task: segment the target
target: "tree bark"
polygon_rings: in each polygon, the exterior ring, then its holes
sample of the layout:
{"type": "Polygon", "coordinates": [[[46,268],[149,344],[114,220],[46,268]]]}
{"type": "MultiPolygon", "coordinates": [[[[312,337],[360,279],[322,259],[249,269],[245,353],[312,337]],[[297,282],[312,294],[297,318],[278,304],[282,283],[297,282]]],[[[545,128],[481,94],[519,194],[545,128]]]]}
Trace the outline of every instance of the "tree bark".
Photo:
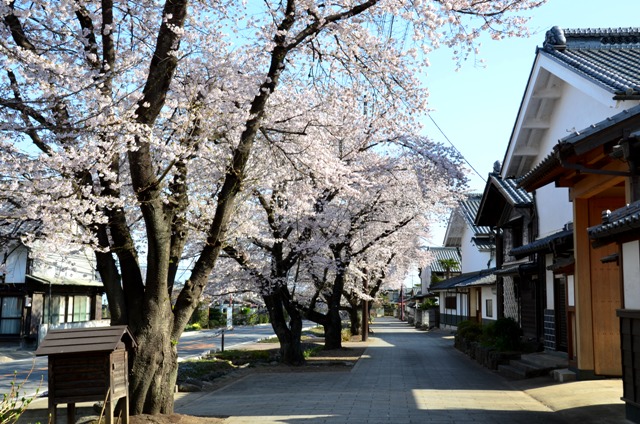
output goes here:
{"type": "Polygon", "coordinates": [[[283,302],[282,295],[278,290],[271,294],[262,296],[268,309],[272,327],[278,339],[280,346],[280,362],[289,365],[302,365],[305,361],[304,355],[301,343],[302,321],[302,315],[295,309],[287,310],[289,317],[289,326],[287,323],[285,313],[285,302],[283,302]]]}
{"type": "Polygon", "coordinates": [[[338,310],[338,313],[329,313],[329,318],[324,325],[325,337],[325,343],[324,350],[342,349],[342,329],[340,316],[338,310]]]}
{"type": "Polygon", "coordinates": [[[131,372],[129,385],[130,401],[130,415],[145,414],[169,414],[173,412],[173,398],[178,372],[178,353],[176,341],[170,339],[170,329],[156,326],[147,326],[136,333],[136,340],[139,347],[134,351],[130,363],[131,372]]]}
{"type": "Polygon", "coordinates": [[[358,305],[351,304],[349,308],[345,309],[348,311],[350,319],[350,329],[351,335],[355,336],[360,335],[361,326],[361,322],[358,305]]]}

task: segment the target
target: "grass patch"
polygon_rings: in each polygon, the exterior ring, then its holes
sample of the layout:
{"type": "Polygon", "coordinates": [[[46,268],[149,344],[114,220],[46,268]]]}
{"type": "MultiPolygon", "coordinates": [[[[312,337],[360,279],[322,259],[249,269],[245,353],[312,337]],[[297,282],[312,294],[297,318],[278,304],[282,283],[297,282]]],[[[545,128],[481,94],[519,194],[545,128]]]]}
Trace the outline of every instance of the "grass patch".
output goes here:
{"type": "Polygon", "coordinates": [[[316,355],[323,350],[323,346],[321,345],[315,345],[304,349],[303,354],[304,358],[307,359],[316,355]]]}

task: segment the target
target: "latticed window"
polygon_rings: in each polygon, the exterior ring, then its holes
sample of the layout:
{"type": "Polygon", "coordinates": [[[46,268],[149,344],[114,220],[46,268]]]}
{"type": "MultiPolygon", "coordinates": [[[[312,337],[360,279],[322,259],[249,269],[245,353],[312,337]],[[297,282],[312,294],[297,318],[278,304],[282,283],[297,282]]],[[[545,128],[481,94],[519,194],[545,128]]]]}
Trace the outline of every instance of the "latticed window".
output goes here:
{"type": "Polygon", "coordinates": [[[515,289],[515,285],[512,276],[506,276],[503,281],[504,293],[504,315],[508,318],[512,318],[519,322],[518,303],[515,289]]]}

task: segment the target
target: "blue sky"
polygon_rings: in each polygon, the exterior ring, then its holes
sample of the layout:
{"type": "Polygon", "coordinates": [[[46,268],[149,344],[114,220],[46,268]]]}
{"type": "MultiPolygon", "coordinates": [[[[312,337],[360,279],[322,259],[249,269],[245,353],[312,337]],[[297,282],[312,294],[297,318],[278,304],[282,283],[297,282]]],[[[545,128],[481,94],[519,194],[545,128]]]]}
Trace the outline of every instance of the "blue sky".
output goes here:
{"type": "MultiPolygon", "coordinates": [[[[531,19],[529,23],[531,37],[496,41],[486,38],[482,42],[478,59],[484,59],[485,64],[476,64],[471,56],[458,72],[450,50],[441,49],[432,53],[430,57],[431,65],[425,78],[430,91],[429,105],[432,110],[431,116],[446,136],[484,178],[491,171],[496,160],[502,161],[535,56],[536,47],[542,45],[546,31],[555,25],[565,28],[626,28],[639,26],[640,0],[549,0],[546,4],[530,12],[531,19]]],[[[444,136],[429,119],[425,117],[423,134],[437,141],[449,144],[444,136]]],[[[485,182],[475,174],[470,176],[470,190],[482,193],[485,182]]],[[[445,231],[441,230],[434,233],[430,245],[441,245],[445,231]]]]}

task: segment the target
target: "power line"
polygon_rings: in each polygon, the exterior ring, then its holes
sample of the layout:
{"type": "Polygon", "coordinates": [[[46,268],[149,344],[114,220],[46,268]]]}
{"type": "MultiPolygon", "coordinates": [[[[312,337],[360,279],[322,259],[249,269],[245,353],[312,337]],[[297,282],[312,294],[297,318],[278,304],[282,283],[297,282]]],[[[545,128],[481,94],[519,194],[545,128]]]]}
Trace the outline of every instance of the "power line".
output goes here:
{"type": "Polygon", "coordinates": [[[475,173],[486,183],[486,178],[477,171],[476,169],[466,158],[460,151],[453,143],[440,127],[436,122],[429,112],[427,115],[442,135],[453,148],[475,173]]]}

